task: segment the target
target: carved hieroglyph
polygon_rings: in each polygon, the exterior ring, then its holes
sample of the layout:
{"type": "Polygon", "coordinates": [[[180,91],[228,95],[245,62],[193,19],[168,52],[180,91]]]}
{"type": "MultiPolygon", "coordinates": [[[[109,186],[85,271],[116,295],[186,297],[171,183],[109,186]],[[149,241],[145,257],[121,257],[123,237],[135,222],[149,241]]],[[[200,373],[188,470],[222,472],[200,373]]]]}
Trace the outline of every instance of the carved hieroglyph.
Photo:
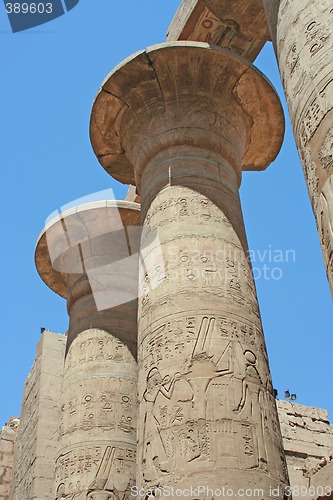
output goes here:
{"type": "Polygon", "coordinates": [[[137,399],[137,302],[138,268],[136,254],[140,240],[136,231],[140,221],[139,205],[135,203],[105,201],[92,203],[71,209],[49,223],[39,239],[36,252],[36,266],[43,280],[56,292],[67,298],[67,306],[70,318],[65,365],[56,471],[55,499],[94,500],[124,500],[130,498],[130,489],[135,480],[137,399]]]}
{"type": "Polygon", "coordinates": [[[333,6],[331,0],[314,1],[310,0],[263,0],[271,26],[271,30],[287,100],[297,146],[300,154],[311,201],[318,227],[328,279],[333,293],[333,259],[332,204],[330,192],[332,184],[333,164],[333,62],[332,54],[333,48],[333,6]]]}
{"type": "Polygon", "coordinates": [[[281,500],[287,480],[283,449],[254,283],[247,253],[247,244],[238,192],[242,169],[259,170],[267,167],[279,151],[284,127],[282,111],[277,95],[268,82],[251,64],[223,49],[213,49],[202,43],[178,43],[158,45],[135,55],[111,73],[96,98],[91,116],[91,138],[94,149],[103,166],[119,180],[133,179],[141,196],[143,223],[158,232],[166,273],[157,288],[152,288],[149,275],[141,268],[139,310],[139,368],[138,485],[147,489],[168,486],[183,489],[202,484],[217,490],[224,485],[233,489],[263,487],[266,498],[274,498],[270,488],[278,488],[281,500]]]}

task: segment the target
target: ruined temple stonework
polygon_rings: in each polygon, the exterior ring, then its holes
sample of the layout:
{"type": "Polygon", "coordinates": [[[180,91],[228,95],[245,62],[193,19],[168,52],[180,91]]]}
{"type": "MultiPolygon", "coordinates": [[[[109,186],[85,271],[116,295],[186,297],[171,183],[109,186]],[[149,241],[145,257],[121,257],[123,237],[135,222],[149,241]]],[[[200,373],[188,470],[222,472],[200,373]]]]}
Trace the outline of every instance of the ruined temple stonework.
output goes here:
{"type": "Polygon", "coordinates": [[[329,423],[327,410],[302,405],[282,400],[278,400],[277,405],[281,430],[291,486],[295,488],[295,494],[299,488],[298,495],[294,495],[295,497],[300,496],[306,500],[311,500],[318,497],[333,498],[327,494],[330,490],[333,497],[333,476],[328,473],[332,470],[333,446],[333,426],[329,423]]]}
{"type": "Polygon", "coordinates": [[[264,170],[279,152],[284,130],[283,114],[277,95],[267,80],[250,64],[228,50],[213,48],[203,43],[178,42],[158,45],[137,54],[111,72],[95,100],[91,121],[91,138],[95,152],[105,169],[118,180],[135,183],[141,196],[142,224],[158,231],[166,272],[158,287],[152,290],[149,277],[142,269],[138,321],[139,399],[137,485],[148,489],[171,486],[184,490],[201,483],[218,492],[222,482],[234,491],[245,486],[253,489],[260,484],[265,491],[265,498],[284,498],[284,488],[288,482],[281,437],[251,266],[247,257],[247,244],[238,192],[243,170],[264,170]],[[279,492],[273,496],[272,489],[279,492]]]}
{"type": "Polygon", "coordinates": [[[17,433],[17,441],[15,449],[13,473],[13,484],[11,490],[10,500],[53,500],[54,488],[54,466],[58,444],[58,437],[60,414],[60,400],[62,392],[64,352],[67,338],[62,335],[45,331],[37,345],[35,362],[25,384],[23,395],[19,427],[17,433]]]}
{"type": "Polygon", "coordinates": [[[15,417],[11,417],[0,430],[0,500],[9,500],[12,480],[13,479],[12,474],[14,463],[14,447],[16,442],[17,432],[19,424],[19,419],[15,417]]]}
{"type": "Polygon", "coordinates": [[[36,263],[39,274],[50,287],[66,299],[70,322],[66,351],[58,449],[55,462],[55,491],[53,499],[106,500],[112,498],[123,500],[129,498],[129,489],[135,479],[136,439],[137,343],[137,263],[129,256],[129,245],[135,254],[139,238],[131,229],[139,224],[140,212],[137,203],[104,201],[87,204],[69,210],[49,223],[39,239],[36,251],[36,263]]]}

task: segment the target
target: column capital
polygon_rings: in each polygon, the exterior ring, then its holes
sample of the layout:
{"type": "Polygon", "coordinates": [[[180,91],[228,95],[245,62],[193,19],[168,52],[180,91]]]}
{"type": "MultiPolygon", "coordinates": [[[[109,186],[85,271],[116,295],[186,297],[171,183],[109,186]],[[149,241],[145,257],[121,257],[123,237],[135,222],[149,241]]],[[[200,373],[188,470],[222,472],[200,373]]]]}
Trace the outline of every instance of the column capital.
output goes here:
{"type": "MultiPolygon", "coordinates": [[[[80,245],[88,243],[97,238],[108,236],[113,232],[119,236],[118,232],[129,226],[138,226],[140,222],[140,205],[134,202],[122,201],[104,200],[84,204],[73,207],[60,214],[47,223],[38,238],[35,253],[35,262],[38,273],[46,285],[63,298],[68,299],[69,288],[68,275],[72,272],[79,274],[85,274],[84,257],[80,251],[80,245]]],[[[106,255],[110,255],[111,248],[106,249],[106,255]]],[[[121,250],[121,243],[118,238],[119,248],[121,250]]],[[[93,257],[92,254],[86,257],[93,257]]]]}
{"type": "MultiPolygon", "coordinates": [[[[137,203],[122,201],[98,201],[71,208],[53,219],[45,227],[38,240],[35,255],[35,261],[38,273],[44,282],[54,291],[67,300],[67,308],[70,319],[67,350],[78,334],[87,329],[98,328],[108,331],[118,320],[124,322],[120,317],[136,318],[138,283],[138,262],[141,231],[140,222],[140,207],[137,203]]],[[[132,347],[132,352],[135,353],[136,338],[129,337],[128,341],[132,347]]]]}
{"type": "Polygon", "coordinates": [[[136,437],[137,406],[136,402],[137,382],[137,314],[139,249],[141,232],[140,219],[140,206],[134,202],[105,200],[84,204],[65,211],[47,223],[38,241],[35,256],[37,269],[44,282],[53,290],[67,300],[67,307],[70,319],[67,337],[59,430],[59,447],[57,451],[55,474],[55,498],[127,498],[135,477],[136,437]],[[72,464],[71,475],[68,474],[68,463],[72,464]],[[82,460],[86,465],[83,469],[82,460]]]}
{"type": "Polygon", "coordinates": [[[140,179],[145,165],[155,156],[169,147],[186,146],[198,148],[205,152],[219,154],[229,161],[240,177],[238,170],[263,170],[274,160],[281,146],[284,132],[284,121],[282,108],[276,92],[267,79],[248,61],[226,49],[217,48],[201,42],[171,42],[153,46],[135,54],[117,66],[106,78],[95,100],[91,117],[90,130],[92,146],[98,159],[107,172],[119,181],[137,185],[140,190],[140,179]]]}

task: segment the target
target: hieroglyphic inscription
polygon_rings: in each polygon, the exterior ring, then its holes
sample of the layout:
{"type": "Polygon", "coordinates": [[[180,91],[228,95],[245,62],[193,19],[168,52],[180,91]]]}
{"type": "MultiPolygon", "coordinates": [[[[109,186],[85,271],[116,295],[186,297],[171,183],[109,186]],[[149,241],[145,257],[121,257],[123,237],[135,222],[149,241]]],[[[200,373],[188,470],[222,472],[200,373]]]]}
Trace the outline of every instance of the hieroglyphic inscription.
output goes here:
{"type": "MultiPolygon", "coordinates": [[[[330,0],[325,0],[321,2],[285,0],[280,1],[277,28],[277,52],[279,65],[297,145],[301,158],[308,189],[319,232],[327,273],[333,291],[333,278],[330,268],[330,258],[333,242],[330,238],[330,228],[325,226],[329,223],[326,195],[322,193],[323,187],[332,173],[332,139],[331,118],[333,107],[333,61],[331,55],[333,47],[332,25],[333,19],[333,8],[330,0]]],[[[266,7],[269,11],[271,7],[268,2],[266,7]]]]}
{"type": "Polygon", "coordinates": [[[135,394],[135,390],[136,384],[135,380],[122,377],[101,376],[80,379],[67,384],[64,393],[64,402],[62,406],[62,422],[61,435],[67,434],[79,429],[82,431],[90,431],[97,428],[103,427],[110,430],[116,430],[120,433],[124,433],[134,439],[135,437],[135,407],[136,403],[135,394]]]}
{"type": "MultiPolygon", "coordinates": [[[[107,361],[118,363],[129,363],[133,362],[133,357],[125,344],[114,336],[106,332],[100,332],[97,342],[95,330],[90,330],[80,342],[76,342],[69,351],[66,358],[66,365],[67,369],[71,369],[81,365],[83,363],[87,363],[107,361]]],[[[116,332],[119,336],[119,327],[116,332]]]]}
{"type": "Polygon", "coordinates": [[[206,7],[204,11],[201,15],[193,31],[189,37],[189,39],[208,43],[213,45],[217,45],[221,47],[225,47],[245,57],[252,48],[255,41],[254,37],[247,33],[241,31],[237,22],[229,19],[222,20],[213,15],[211,11],[206,7]]]}
{"type": "Polygon", "coordinates": [[[149,329],[149,332],[144,332],[142,340],[139,346],[139,355],[144,361],[144,366],[147,370],[164,360],[170,363],[176,363],[183,358],[183,353],[187,351],[189,352],[187,361],[189,362],[191,354],[199,329],[204,327],[207,322],[210,322],[212,332],[215,342],[222,343],[226,340],[238,341],[252,346],[256,346],[260,345],[260,336],[261,334],[260,323],[250,322],[246,319],[237,317],[230,314],[223,316],[220,315],[212,316],[199,315],[195,313],[183,318],[173,319],[155,329],[149,329]]]}
{"type": "Polygon", "coordinates": [[[175,197],[171,196],[159,203],[155,203],[147,215],[146,220],[148,226],[159,227],[173,221],[180,220],[184,217],[192,216],[196,216],[205,221],[210,221],[223,222],[226,226],[231,227],[231,224],[221,210],[211,201],[193,193],[191,197],[182,195],[184,196],[175,197]]]}
{"type": "Polygon", "coordinates": [[[324,140],[320,151],[319,152],[319,156],[323,169],[328,173],[329,173],[333,171],[333,127],[331,128],[330,128],[324,140]]]}
{"type": "MultiPolygon", "coordinates": [[[[189,286],[193,292],[197,289],[197,293],[211,295],[246,307],[259,318],[254,282],[249,261],[243,247],[233,231],[233,223],[239,227],[241,223],[240,216],[236,211],[232,223],[215,203],[206,197],[193,193],[184,192],[182,196],[161,197],[160,203],[154,200],[147,215],[147,223],[158,231],[162,231],[164,227],[173,222],[186,222],[192,219],[202,222],[202,235],[196,231],[192,232],[190,223],[186,234],[182,235],[182,245],[178,246],[179,237],[171,234],[167,241],[160,244],[163,253],[166,275],[156,290],[156,296],[161,297],[171,296],[176,281],[179,295],[186,299],[189,286]],[[214,224],[212,239],[208,242],[205,227],[210,227],[214,224]]],[[[150,284],[149,274],[145,272],[140,281],[140,299],[142,307],[142,317],[146,314],[150,306],[149,290],[153,288],[150,284]]]]}
{"type": "MultiPolygon", "coordinates": [[[[137,418],[137,371],[136,362],[127,345],[106,331],[97,329],[91,329],[80,333],[72,342],[65,363],[64,387],[61,407],[62,413],[60,433],[60,448],[57,463],[57,498],[71,498],[74,494],[87,500],[106,494],[108,498],[127,499],[127,490],[134,481],[135,475],[136,434],[137,418]]],[[[123,326],[115,324],[117,335],[123,338],[119,333],[123,326]]]]}
{"type": "Polygon", "coordinates": [[[318,124],[326,113],[332,107],[332,103],[327,101],[327,94],[331,94],[330,87],[333,81],[332,66],[329,54],[332,48],[332,39],[330,26],[333,16],[333,10],[328,0],[326,5],[316,5],[308,1],[306,5],[284,0],[280,4],[280,13],[278,25],[278,44],[277,48],[280,70],[286,93],[290,112],[293,124],[296,129],[306,134],[306,141],[312,136],[318,124]]]}
{"type": "MultiPolygon", "coordinates": [[[[211,296],[213,300],[221,299],[228,303],[233,303],[247,308],[253,314],[259,318],[259,312],[256,297],[254,281],[249,262],[241,246],[229,243],[224,239],[215,238],[213,243],[208,244],[205,237],[198,237],[189,242],[191,238],[184,238],[182,247],[178,250],[172,239],[167,245],[161,244],[164,254],[166,275],[156,290],[156,297],[171,297],[175,281],[178,289],[178,297],[185,301],[190,300],[191,294],[198,293],[202,296],[211,296]]],[[[151,287],[149,274],[145,273],[142,277],[140,283],[140,300],[142,307],[142,317],[146,314],[150,307],[149,291],[151,287]]]]}

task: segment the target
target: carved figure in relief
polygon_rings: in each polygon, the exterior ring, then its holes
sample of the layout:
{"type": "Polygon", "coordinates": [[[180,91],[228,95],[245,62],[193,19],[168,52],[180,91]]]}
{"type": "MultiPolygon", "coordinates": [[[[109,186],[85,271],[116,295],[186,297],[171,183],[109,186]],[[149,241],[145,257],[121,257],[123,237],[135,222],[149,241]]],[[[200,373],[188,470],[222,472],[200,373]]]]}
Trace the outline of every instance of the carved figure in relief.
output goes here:
{"type": "Polygon", "coordinates": [[[216,318],[203,317],[200,326],[197,339],[193,351],[189,371],[183,377],[189,381],[193,391],[193,418],[192,422],[188,422],[188,427],[186,436],[188,452],[189,457],[188,462],[196,460],[202,460],[206,461],[211,459],[211,450],[214,445],[210,440],[207,423],[223,417],[227,411],[223,404],[227,404],[230,395],[229,390],[230,377],[232,377],[234,372],[233,353],[231,342],[226,342],[221,354],[217,356],[212,343],[214,329],[216,318]],[[215,398],[216,396],[220,398],[218,404],[215,398]],[[213,408],[208,405],[213,403],[213,408]]]}
{"type": "Polygon", "coordinates": [[[325,249],[326,249],[328,262],[331,260],[333,251],[333,176],[331,176],[326,182],[323,188],[322,192],[320,196],[320,206],[321,210],[320,215],[321,215],[320,219],[321,231],[325,249]]]}
{"type": "MultiPolygon", "coordinates": [[[[144,448],[143,457],[145,469],[145,479],[150,480],[154,479],[160,474],[170,472],[171,466],[168,456],[167,448],[169,435],[162,435],[163,418],[170,412],[167,411],[163,413],[163,406],[158,406],[158,400],[162,395],[162,399],[170,401],[174,394],[178,402],[189,397],[183,389],[175,390],[176,384],[185,382],[179,382],[181,377],[180,373],[175,373],[172,377],[168,375],[163,378],[157,368],[155,366],[148,372],[146,389],[143,396],[146,403],[145,414],[145,419],[143,427],[144,437],[144,448]]],[[[171,422],[172,423],[179,418],[183,418],[181,406],[175,404],[170,413],[171,422]]]]}
{"type": "Polygon", "coordinates": [[[235,413],[240,415],[251,422],[254,422],[256,426],[256,437],[259,462],[259,467],[266,469],[267,467],[267,455],[265,446],[264,431],[264,400],[261,387],[262,387],[262,381],[256,366],[257,362],[256,354],[249,350],[244,351],[245,365],[245,372],[243,382],[242,398],[235,413]]]}
{"type": "Polygon", "coordinates": [[[333,128],[331,128],[327,134],[325,139],[322,145],[321,149],[319,153],[319,157],[321,161],[323,168],[327,171],[328,171],[333,168],[333,128]]]}
{"type": "Polygon", "coordinates": [[[114,477],[116,472],[120,472],[122,471],[114,470],[112,475],[110,470],[115,469],[115,457],[116,449],[115,447],[107,446],[93,482],[91,483],[86,496],[86,500],[124,500],[128,498],[126,490],[128,489],[128,484],[119,485],[116,489],[115,481],[121,483],[122,481],[114,477]],[[122,490],[118,487],[125,486],[122,490]]]}

